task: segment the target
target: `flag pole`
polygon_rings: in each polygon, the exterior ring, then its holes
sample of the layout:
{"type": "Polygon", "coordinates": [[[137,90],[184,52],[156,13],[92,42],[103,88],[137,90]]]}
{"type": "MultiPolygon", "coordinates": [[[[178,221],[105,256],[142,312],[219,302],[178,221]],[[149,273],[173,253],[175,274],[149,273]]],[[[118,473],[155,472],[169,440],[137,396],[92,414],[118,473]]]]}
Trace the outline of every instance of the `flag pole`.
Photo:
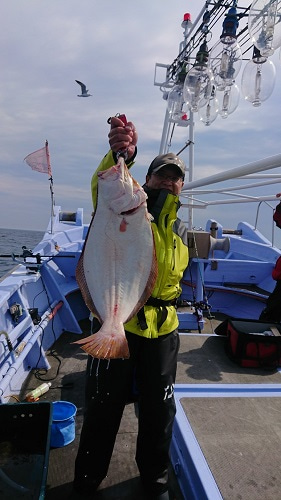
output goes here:
{"type": "Polygon", "coordinates": [[[48,146],[48,142],[46,139],[45,143],[45,147],[44,147],[31,153],[24,158],[24,161],[34,170],[39,172],[48,174],[50,183],[51,201],[51,234],[53,234],[53,228],[54,206],[55,203],[54,200],[53,181],[49,150],[48,146]]]}
{"type": "Polygon", "coordinates": [[[54,200],[53,181],[52,172],[51,167],[49,149],[48,144],[48,140],[45,141],[46,154],[48,170],[49,179],[50,183],[51,205],[51,234],[53,234],[53,226],[54,208],[54,200]]]}

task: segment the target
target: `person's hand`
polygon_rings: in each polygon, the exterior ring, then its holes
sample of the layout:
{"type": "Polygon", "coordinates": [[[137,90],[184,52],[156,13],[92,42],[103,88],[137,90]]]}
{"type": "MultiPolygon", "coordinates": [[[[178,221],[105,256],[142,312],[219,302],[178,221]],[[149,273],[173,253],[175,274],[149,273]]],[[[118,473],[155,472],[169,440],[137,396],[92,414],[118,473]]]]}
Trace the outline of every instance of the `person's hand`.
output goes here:
{"type": "Polygon", "coordinates": [[[108,133],[110,147],[113,152],[117,153],[121,151],[126,150],[128,155],[128,160],[134,155],[138,137],[134,124],[132,122],[128,122],[126,126],[122,120],[117,117],[112,117],[110,122],[111,128],[109,134],[108,133]]]}

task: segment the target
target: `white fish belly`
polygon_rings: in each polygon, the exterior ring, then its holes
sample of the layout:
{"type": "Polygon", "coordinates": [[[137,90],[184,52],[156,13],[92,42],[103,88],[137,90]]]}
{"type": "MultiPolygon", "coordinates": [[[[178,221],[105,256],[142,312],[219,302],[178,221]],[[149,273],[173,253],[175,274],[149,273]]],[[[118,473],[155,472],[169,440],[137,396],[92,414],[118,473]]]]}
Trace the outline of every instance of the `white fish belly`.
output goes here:
{"type": "Polygon", "coordinates": [[[83,254],[83,273],[85,278],[87,291],[82,285],[82,293],[89,308],[104,322],[107,318],[114,317],[118,321],[125,323],[140,309],[150,295],[156,278],[156,266],[153,236],[150,222],[147,216],[147,209],[145,204],[134,213],[123,215],[115,215],[100,198],[98,206],[87,237],[87,242],[83,254]]]}

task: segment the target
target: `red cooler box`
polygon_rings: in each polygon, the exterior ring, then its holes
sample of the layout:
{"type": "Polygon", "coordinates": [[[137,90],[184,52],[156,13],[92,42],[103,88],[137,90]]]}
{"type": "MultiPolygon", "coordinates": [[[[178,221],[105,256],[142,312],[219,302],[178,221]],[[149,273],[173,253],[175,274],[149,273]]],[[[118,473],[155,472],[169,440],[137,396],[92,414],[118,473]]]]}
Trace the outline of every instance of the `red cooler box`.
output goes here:
{"type": "Polygon", "coordinates": [[[273,369],[281,366],[281,325],[274,323],[267,323],[259,321],[255,321],[244,319],[240,320],[233,319],[224,321],[214,332],[219,335],[226,335],[226,352],[231,359],[242,367],[258,367],[266,369],[273,369]]]}

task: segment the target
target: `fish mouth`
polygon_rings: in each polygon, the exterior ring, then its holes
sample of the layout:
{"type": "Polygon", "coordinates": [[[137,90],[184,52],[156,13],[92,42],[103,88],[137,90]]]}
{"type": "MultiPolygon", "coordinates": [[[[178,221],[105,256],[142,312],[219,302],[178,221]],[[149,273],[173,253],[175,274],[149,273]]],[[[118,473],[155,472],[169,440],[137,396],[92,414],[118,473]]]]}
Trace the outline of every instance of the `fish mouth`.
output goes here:
{"type": "Polygon", "coordinates": [[[139,205],[138,206],[126,211],[123,211],[119,214],[122,215],[130,215],[134,213],[142,206],[147,202],[145,201],[143,202],[139,205]]]}

